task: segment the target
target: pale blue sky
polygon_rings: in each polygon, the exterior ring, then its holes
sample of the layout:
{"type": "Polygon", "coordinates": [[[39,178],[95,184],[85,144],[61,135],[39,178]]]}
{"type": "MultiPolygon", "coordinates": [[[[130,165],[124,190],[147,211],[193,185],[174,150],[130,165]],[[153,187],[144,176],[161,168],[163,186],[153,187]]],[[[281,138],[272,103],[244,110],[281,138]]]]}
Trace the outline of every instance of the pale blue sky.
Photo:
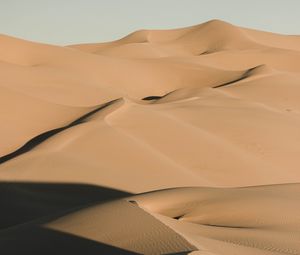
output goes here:
{"type": "Polygon", "coordinates": [[[0,0],[0,33],[6,34],[30,40],[61,45],[88,42],[95,42],[108,41],[120,38],[133,31],[140,29],[164,29],[188,26],[198,24],[211,19],[221,19],[232,23],[236,25],[287,34],[300,34],[300,0],[0,0]]]}

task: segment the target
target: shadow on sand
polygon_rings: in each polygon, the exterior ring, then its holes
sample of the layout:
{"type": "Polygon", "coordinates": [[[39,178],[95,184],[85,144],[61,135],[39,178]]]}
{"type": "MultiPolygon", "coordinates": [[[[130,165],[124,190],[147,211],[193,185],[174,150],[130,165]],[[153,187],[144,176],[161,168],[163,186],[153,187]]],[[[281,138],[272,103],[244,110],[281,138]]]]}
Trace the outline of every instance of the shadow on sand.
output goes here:
{"type": "Polygon", "coordinates": [[[27,142],[22,146],[16,150],[12,152],[1,157],[0,158],[0,164],[5,163],[5,162],[23,154],[31,150],[46,140],[59,133],[74,126],[84,123],[87,119],[99,111],[114,103],[118,99],[111,101],[110,101],[87,113],[77,119],[65,126],[50,130],[38,135],[27,142]]]}
{"type": "Polygon", "coordinates": [[[22,226],[15,229],[10,229],[3,232],[0,231],[0,253],[4,255],[52,255],[56,254],[89,255],[114,255],[139,254],[105,244],[70,234],[57,231],[38,226],[22,226]]]}
{"type": "Polygon", "coordinates": [[[117,199],[132,195],[129,193],[109,188],[83,184],[61,183],[42,183],[18,182],[14,183],[10,182],[2,182],[0,185],[0,202],[1,206],[0,215],[0,254],[10,255],[27,254],[33,255],[38,254],[48,255],[59,254],[67,254],[80,255],[85,254],[94,255],[103,254],[138,254],[132,252],[74,235],[53,230],[41,226],[40,223],[43,223],[92,204],[117,199]]]}
{"type": "Polygon", "coordinates": [[[94,203],[102,202],[108,200],[116,199],[132,195],[132,194],[126,192],[104,187],[90,185],[66,183],[51,183],[11,182],[0,182],[0,203],[1,207],[0,214],[0,230],[9,227],[37,219],[43,217],[81,207],[94,203]]]}

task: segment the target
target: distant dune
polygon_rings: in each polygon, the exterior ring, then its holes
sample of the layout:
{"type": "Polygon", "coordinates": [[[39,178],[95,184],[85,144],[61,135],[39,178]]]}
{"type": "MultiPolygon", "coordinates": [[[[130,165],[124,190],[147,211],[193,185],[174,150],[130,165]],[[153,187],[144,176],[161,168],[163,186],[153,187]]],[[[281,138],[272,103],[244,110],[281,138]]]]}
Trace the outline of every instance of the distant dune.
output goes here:
{"type": "Polygon", "coordinates": [[[0,142],[0,202],[3,208],[0,214],[0,254],[134,254],[251,255],[300,254],[300,204],[300,36],[289,36],[243,28],[218,20],[213,20],[196,26],[171,30],[140,30],[114,42],[73,45],[62,47],[26,41],[0,34],[0,142]]]}

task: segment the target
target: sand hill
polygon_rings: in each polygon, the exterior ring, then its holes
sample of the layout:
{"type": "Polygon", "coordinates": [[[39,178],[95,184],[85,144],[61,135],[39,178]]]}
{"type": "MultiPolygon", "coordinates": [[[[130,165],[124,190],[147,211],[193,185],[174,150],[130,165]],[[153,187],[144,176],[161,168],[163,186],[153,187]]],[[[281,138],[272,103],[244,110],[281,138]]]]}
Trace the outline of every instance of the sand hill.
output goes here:
{"type": "Polygon", "coordinates": [[[300,178],[300,36],[289,36],[243,28],[218,20],[213,20],[196,26],[171,30],[145,30],[137,31],[117,41],[66,46],[62,47],[26,41],[4,35],[0,35],[0,119],[0,192],[1,213],[0,222],[0,254],[181,254],[204,255],[263,254],[300,254],[300,221],[299,212],[300,178]]]}

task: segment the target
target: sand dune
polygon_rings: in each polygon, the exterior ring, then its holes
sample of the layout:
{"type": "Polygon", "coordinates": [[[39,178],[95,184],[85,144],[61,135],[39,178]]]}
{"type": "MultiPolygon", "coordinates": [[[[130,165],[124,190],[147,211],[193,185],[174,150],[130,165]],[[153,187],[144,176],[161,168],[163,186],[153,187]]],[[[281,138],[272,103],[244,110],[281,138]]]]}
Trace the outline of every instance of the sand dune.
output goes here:
{"type": "Polygon", "coordinates": [[[299,254],[300,250],[299,241],[299,218],[296,212],[299,210],[298,206],[299,184],[290,184],[288,185],[276,185],[256,187],[231,189],[192,188],[169,190],[142,195],[129,199],[134,199],[140,206],[173,229],[181,234],[189,241],[201,250],[212,252],[218,254],[299,254]]]}
{"type": "Polygon", "coordinates": [[[54,254],[58,249],[70,254],[300,254],[298,203],[300,176],[299,172],[300,132],[300,35],[288,36],[238,27],[220,20],[213,20],[196,26],[170,30],[140,30],[113,42],[72,45],[63,47],[31,42],[4,35],[0,35],[0,100],[1,104],[0,151],[0,202],[3,207],[0,219],[0,252],[4,254],[54,254]]]}
{"type": "MultiPolygon", "coordinates": [[[[193,251],[200,251],[193,254],[299,254],[300,250],[299,239],[299,205],[298,200],[300,188],[298,184],[279,185],[261,186],[238,188],[177,188],[151,192],[125,198],[120,200],[92,205],[63,216],[58,215],[0,231],[0,237],[8,236],[13,239],[5,240],[0,238],[1,247],[9,252],[16,250],[12,244],[14,242],[22,246],[21,236],[26,236],[26,241],[31,245],[36,241],[44,243],[51,233],[60,241],[55,248],[74,251],[70,244],[64,246],[60,244],[63,239],[63,235],[79,237],[95,241],[117,248],[117,252],[112,249],[111,254],[124,254],[119,251],[127,251],[136,254],[187,254],[193,251]],[[35,235],[38,230],[41,234],[40,236],[35,235]]],[[[84,246],[74,243],[74,246],[81,250],[84,246]]],[[[34,251],[43,251],[43,247],[35,247],[34,251]]],[[[23,245],[25,253],[31,249],[23,245]]]]}

